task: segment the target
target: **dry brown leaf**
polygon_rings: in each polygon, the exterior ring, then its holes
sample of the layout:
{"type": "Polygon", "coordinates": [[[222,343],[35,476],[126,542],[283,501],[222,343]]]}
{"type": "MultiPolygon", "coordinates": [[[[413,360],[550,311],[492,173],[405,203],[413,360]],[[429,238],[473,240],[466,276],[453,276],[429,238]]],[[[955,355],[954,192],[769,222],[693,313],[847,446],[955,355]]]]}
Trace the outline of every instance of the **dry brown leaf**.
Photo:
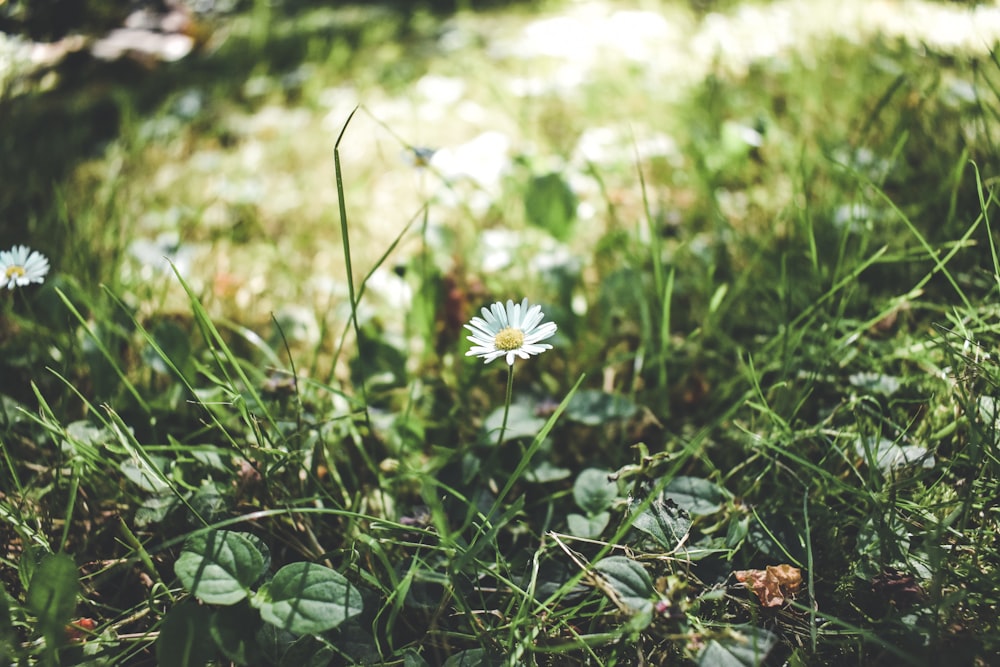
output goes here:
{"type": "Polygon", "coordinates": [[[748,585],[757,596],[763,606],[768,607],[775,607],[780,606],[797,593],[801,585],[801,571],[787,563],[775,566],[767,566],[765,570],[746,570],[733,572],[738,582],[748,585]]]}

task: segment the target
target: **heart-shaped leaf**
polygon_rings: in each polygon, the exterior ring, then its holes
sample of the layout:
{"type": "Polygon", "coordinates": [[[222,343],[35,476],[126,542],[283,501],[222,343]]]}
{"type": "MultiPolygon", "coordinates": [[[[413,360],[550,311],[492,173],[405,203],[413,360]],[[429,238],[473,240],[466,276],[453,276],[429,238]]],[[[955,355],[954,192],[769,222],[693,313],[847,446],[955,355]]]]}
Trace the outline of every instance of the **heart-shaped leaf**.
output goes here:
{"type": "Polygon", "coordinates": [[[694,515],[704,515],[713,513],[719,510],[727,495],[717,484],[701,478],[680,476],[673,479],[665,488],[663,494],[676,502],[678,506],[694,515]]]}
{"type": "Polygon", "coordinates": [[[251,586],[260,578],[266,567],[265,558],[250,537],[240,533],[222,530],[194,537],[187,541],[175,565],[175,572],[182,583],[191,593],[204,602],[211,604],[232,605],[246,597],[251,586]]]}
{"type": "Polygon", "coordinates": [[[609,479],[610,471],[593,468],[583,470],[574,482],[573,495],[577,505],[588,514],[597,514],[609,508],[619,493],[617,484],[609,479]]]}
{"type": "Polygon", "coordinates": [[[621,556],[611,556],[600,561],[593,567],[605,580],[618,597],[618,601],[633,613],[649,613],[653,606],[652,598],[654,594],[653,584],[648,574],[642,566],[634,560],[621,556]]]}
{"type": "Polygon", "coordinates": [[[259,609],[264,620],[281,628],[297,634],[316,634],[335,628],[348,619],[359,614],[364,610],[360,591],[339,573],[329,568],[312,563],[300,562],[285,566],[276,573],[273,579],[260,589],[251,602],[259,609]]]}
{"type": "Polygon", "coordinates": [[[737,626],[732,628],[729,636],[717,640],[713,639],[708,642],[698,656],[698,667],[758,667],[763,664],[766,657],[777,642],[776,636],[767,630],[750,626],[737,626]]]}
{"type": "Polygon", "coordinates": [[[572,513],[567,515],[567,526],[570,534],[579,537],[591,539],[599,537],[608,524],[610,519],[610,512],[601,512],[596,514],[588,516],[572,513]]]}
{"type": "Polygon", "coordinates": [[[635,516],[632,526],[650,536],[661,546],[671,551],[675,550],[680,546],[687,535],[692,523],[688,512],[678,507],[676,503],[669,499],[664,500],[656,499],[646,509],[635,516]]]}

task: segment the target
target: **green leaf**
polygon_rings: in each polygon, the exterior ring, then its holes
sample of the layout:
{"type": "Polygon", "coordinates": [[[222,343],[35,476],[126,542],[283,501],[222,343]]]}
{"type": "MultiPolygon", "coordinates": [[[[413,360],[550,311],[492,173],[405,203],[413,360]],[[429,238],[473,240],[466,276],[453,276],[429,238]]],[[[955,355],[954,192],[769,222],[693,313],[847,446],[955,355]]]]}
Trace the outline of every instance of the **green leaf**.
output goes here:
{"type": "Polygon", "coordinates": [[[335,628],[348,619],[361,613],[363,608],[360,591],[339,573],[329,568],[312,563],[300,562],[282,567],[270,582],[263,586],[251,602],[259,609],[264,620],[274,625],[297,634],[316,634],[335,628]]]}
{"type": "Polygon", "coordinates": [[[689,514],[670,499],[662,500],[658,498],[651,503],[649,507],[635,516],[632,526],[650,536],[661,546],[670,551],[676,550],[682,543],[689,531],[692,523],[689,514]]]}
{"type": "Polygon", "coordinates": [[[210,622],[210,612],[207,608],[197,604],[190,600],[185,600],[168,611],[162,623],[156,643],[157,664],[161,667],[192,667],[206,665],[214,656],[214,646],[209,632],[210,622]]]}
{"type": "Polygon", "coordinates": [[[255,641],[255,632],[261,624],[259,617],[248,605],[235,605],[230,607],[219,608],[212,613],[209,625],[209,633],[217,649],[230,660],[240,665],[247,665],[257,658],[259,650],[255,641]]]}
{"type": "Polygon", "coordinates": [[[428,662],[413,649],[407,649],[404,653],[402,667],[429,667],[428,662]]]}
{"type": "Polygon", "coordinates": [[[857,373],[849,376],[848,380],[853,386],[871,393],[877,393],[889,397],[896,393],[902,384],[898,377],[876,373],[857,373]]]}
{"type": "Polygon", "coordinates": [[[711,514],[719,510],[728,496],[717,484],[701,478],[681,476],[672,479],[664,490],[663,495],[670,498],[681,508],[694,515],[702,515],[711,514]]]}
{"type": "Polygon", "coordinates": [[[502,660],[495,656],[488,653],[485,649],[479,648],[469,649],[453,654],[443,663],[443,667],[492,667],[503,664],[502,660]]]}
{"type": "Polygon", "coordinates": [[[156,495],[152,495],[146,498],[136,509],[133,520],[136,528],[141,529],[147,528],[153,524],[163,521],[171,510],[177,503],[177,497],[172,493],[167,492],[156,495]]]}
{"type": "MultiPolygon", "coordinates": [[[[43,561],[50,556],[51,550],[47,544],[44,546],[31,542],[26,543],[20,556],[17,562],[18,576],[22,588],[28,589],[36,571],[43,561]]],[[[6,510],[6,506],[0,508],[6,510]]]]}
{"type": "MultiPolygon", "coordinates": [[[[278,667],[327,667],[337,663],[336,659],[338,655],[330,644],[310,635],[304,635],[296,638],[289,646],[278,662],[278,667]]],[[[338,647],[339,654],[343,657],[342,649],[338,647]]]]}
{"type": "Polygon", "coordinates": [[[246,597],[250,587],[258,580],[265,570],[265,559],[261,552],[249,537],[241,533],[223,530],[193,537],[187,541],[175,565],[175,572],[182,583],[191,593],[204,602],[211,604],[232,605],[246,597]]]}
{"type": "Polygon", "coordinates": [[[612,556],[601,560],[593,568],[600,573],[617,595],[620,602],[626,606],[632,613],[649,613],[652,608],[654,592],[653,584],[646,570],[638,562],[623,556],[612,556]]]}
{"type": "Polygon", "coordinates": [[[571,233],[576,212],[577,198],[569,186],[558,172],[532,178],[528,185],[524,196],[525,210],[528,222],[547,231],[559,240],[566,240],[571,233]]]}
{"type": "Polygon", "coordinates": [[[5,587],[0,582],[0,656],[3,656],[3,648],[6,643],[14,640],[14,627],[11,606],[11,599],[5,587]]]}
{"type": "Polygon", "coordinates": [[[279,664],[289,648],[299,637],[268,623],[261,623],[254,635],[255,641],[259,651],[258,660],[262,662],[266,660],[270,664],[279,664]]]}
{"type": "Polygon", "coordinates": [[[567,515],[568,532],[576,537],[589,538],[595,538],[599,537],[609,523],[610,517],[610,512],[602,512],[589,516],[585,516],[573,513],[567,515]]]}
{"type": "Polygon", "coordinates": [[[876,440],[869,438],[861,438],[855,444],[855,449],[858,455],[867,461],[870,454],[871,459],[880,470],[887,473],[895,469],[918,463],[924,468],[933,468],[935,464],[935,458],[929,455],[926,448],[916,445],[904,445],[885,438],[880,438],[876,440]]]}
{"type": "Polygon", "coordinates": [[[74,561],[67,553],[51,554],[44,558],[33,572],[28,589],[26,602],[29,610],[37,616],[39,629],[49,642],[61,643],[64,637],[63,630],[75,612],[79,585],[78,572],[74,561]]]}
{"type": "Polygon", "coordinates": [[[579,391],[571,400],[566,410],[566,418],[585,425],[596,426],[615,420],[631,417],[636,412],[637,406],[631,400],[621,395],[607,393],[594,389],[579,391]]]}
{"type": "MultiPolygon", "coordinates": [[[[509,408],[507,427],[504,433],[504,442],[522,439],[533,439],[539,432],[545,424],[545,420],[535,415],[533,407],[524,404],[514,403],[509,408]]],[[[500,429],[503,423],[504,408],[498,408],[489,415],[484,422],[483,429],[483,440],[490,445],[496,445],[500,429]]]]}
{"type": "Polygon", "coordinates": [[[994,428],[1000,420],[1000,407],[997,400],[989,396],[981,396],[978,400],[978,408],[979,416],[984,425],[989,428],[994,428]]]}
{"type": "Polygon", "coordinates": [[[611,471],[593,468],[588,468],[581,472],[574,483],[573,492],[574,499],[577,505],[588,514],[596,514],[602,512],[610,507],[618,495],[617,483],[609,479],[611,471]]]}
{"type": "Polygon", "coordinates": [[[91,465],[103,464],[105,460],[102,456],[102,450],[109,437],[106,429],[96,427],[87,420],[80,420],[68,424],[66,428],[66,439],[61,444],[62,449],[82,459],[91,465]]]}
{"type": "Polygon", "coordinates": [[[557,467],[547,460],[542,460],[538,465],[525,473],[525,479],[530,482],[539,484],[556,481],[568,478],[572,474],[568,468],[557,467]]]}
{"type": "Polygon", "coordinates": [[[776,636],[767,630],[750,626],[733,626],[730,635],[721,639],[710,640],[698,655],[698,666],[703,667],[758,667],[763,664],[766,657],[777,642],[776,636]]]}
{"type": "Polygon", "coordinates": [[[162,456],[150,456],[149,460],[158,470],[151,470],[146,462],[133,458],[124,459],[119,465],[119,469],[125,477],[145,491],[153,493],[160,493],[170,490],[169,485],[161,478],[170,465],[170,460],[162,456]]]}

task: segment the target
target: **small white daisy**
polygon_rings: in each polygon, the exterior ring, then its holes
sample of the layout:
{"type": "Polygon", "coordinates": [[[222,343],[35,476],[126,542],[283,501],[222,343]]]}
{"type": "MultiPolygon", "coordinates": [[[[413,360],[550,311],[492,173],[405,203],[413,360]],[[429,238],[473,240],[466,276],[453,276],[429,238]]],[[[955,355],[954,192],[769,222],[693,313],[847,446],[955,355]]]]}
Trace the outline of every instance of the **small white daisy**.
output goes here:
{"type": "Polygon", "coordinates": [[[10,251],[0,251],[0,287],[5,283],[9,290],[35,282],[42,283],[50,268],[47,258],[37,251],[32,251],[25,245],[14,246],[10,251]]]}
{"type": "Polygon", "coordinates": [[[530,306],[526,297],[519,305],[508,299],[506,306],[501,302],[496,302],[489,308],[482,308],[483,318],[473,317],[469,324],[463,325],[474,334],[466,338],[474,344],[465,356],[480,356],[488,363],[497,358],[505,356],[508,364],[513,365],[515,357],[527,359],[553,347],[549,344],[539,342],[551,337],[557,330],[556,324],[552,322],[541,323],[544,316],[539,305],[530,306]]]}

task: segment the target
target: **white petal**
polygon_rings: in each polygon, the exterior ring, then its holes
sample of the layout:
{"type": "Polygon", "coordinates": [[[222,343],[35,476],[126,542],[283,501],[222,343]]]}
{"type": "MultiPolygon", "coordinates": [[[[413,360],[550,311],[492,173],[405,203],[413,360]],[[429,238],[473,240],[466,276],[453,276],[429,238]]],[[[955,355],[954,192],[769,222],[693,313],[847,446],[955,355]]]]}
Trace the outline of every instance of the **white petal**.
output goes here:
{"type": "Polygon", "coordinates": [[[501,302],[496,302],[492,307],[494,315],[499,323],[499,329],[507,328],[509,325],[506,310],[501,302]]]}
{"type": "Polygon", "coordinates": [[[475,335],[483,335],[491,338],[495,336],[498,331],[495,326],[488,325],[486,322],[478,318],[473,318],[472,321],[464,326],[475,335]]]}
{"type": "Polygon", "coordinates": [[[540,306],[536,305],[531,308],[524,316],[522,319],[521,328],[527,335],[537,326],[544,316],[540,306]]]}

